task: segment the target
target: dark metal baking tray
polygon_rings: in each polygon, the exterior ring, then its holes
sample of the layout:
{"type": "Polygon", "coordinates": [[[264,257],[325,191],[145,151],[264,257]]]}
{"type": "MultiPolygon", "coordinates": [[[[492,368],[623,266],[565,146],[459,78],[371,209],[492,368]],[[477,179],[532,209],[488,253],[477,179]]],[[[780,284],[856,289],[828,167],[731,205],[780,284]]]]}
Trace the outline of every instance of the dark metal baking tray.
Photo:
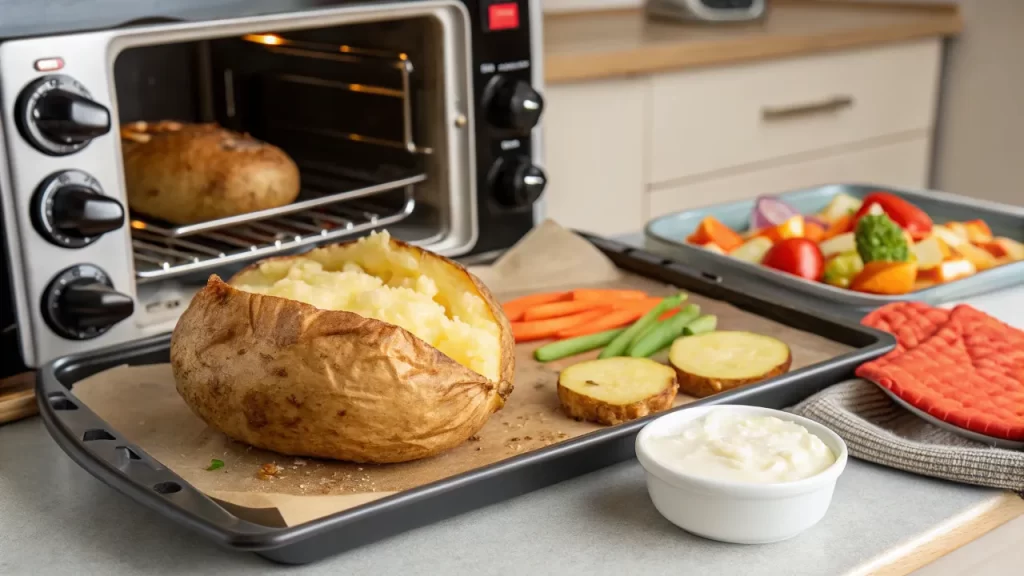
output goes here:
{"type": "MultiPolygon", "coordinates": [[[[122,347],[59,359],[43,367],[38,374],[37,395],[44,424],[62,449],[78,464],[104,482],[150,508],[230,549],[255,552],[273,561],[290,564],[306,563],[569,479],[635,457],[633,439],[650,417],[598,431],[296,526],[283,528],[260,525],[238,518],[126,439],[74,397],[74,384],[98,372],[121,365],[140,365],[169,362],[169,336],[160,336],[122,347]]],[[[850,346],[853,350],[833,359],[790,372],[759,384],[720,394],[677,408],[728,403],[783,408],[851,375],[855,367],[896,347],[893,336],[849,321],[828,318],[761,299],[754,285],[696,271],[688,266],[613,241],[584,235],[621,269],[732,304],[753,313],[850,346]]]]}
{"type": "MultiPolygon", "coordinates": [[[[705,270],[727,272],[732,276],[744,276],[765,282],[766,292],[781,298],[797,299],[800,305],[850,317],[861,317],[871,310],[891,302],[913,300],[937,305],[1024,283],[1024,262],[1011,263],[978,273],[966,278],[897,296],[886,296],[861,293],[799,278],[793,275],[712,252],[687,243],[685,239],[705,216],[713,216],[735,229],[746,229],[755,199],[721,204],[665,215],[649,222],[645,229],[645,247],[652,251],[705,270]]],[[[837,194],[844,193],[860,198],[873,191],[886,191],[902,197],[916,204],[938,222],[984,219],[996,234],[1024,242],[1024,206],[1013,206],[936,191],[899,189],[890,187],[865,184],[830,184],[776,195],[801,213],[815,213],[824,208],[837,194]]]]}

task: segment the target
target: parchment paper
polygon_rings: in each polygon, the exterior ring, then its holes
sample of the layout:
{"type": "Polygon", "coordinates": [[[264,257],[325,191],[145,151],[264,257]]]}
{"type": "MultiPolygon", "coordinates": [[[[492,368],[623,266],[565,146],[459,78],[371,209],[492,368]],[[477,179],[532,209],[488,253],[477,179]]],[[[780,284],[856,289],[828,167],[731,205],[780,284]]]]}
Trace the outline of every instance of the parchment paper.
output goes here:
{"type": "MultiPolygon", "coordinates": [[[[194,416],[177,393],[168,364],[133,367],[123,366],[102,372],[77,384],[72,393],[122,435],[198,489],[225,504],[236,515],[269,525],[295,525],[604,428],[565,417],[559,407],[555,388],[558,372],[572,363],[596,357],[596,352],[542,365],[531,358],[538,343],[517,346],[515,388],[504,408],[493,416],[479,434],[462,445],[436,457],[408,463],[388,465],[364,465],[282,456],[232,441],[194,416]],[[275,475],[260,474],[261,468],[271,463],[280,469],[275,475]],[[224,461],[223,469],[207,471],[212,459],[224,461]]],[[[620,271],[590,243],[549,221],[539,226],[491,266],[473,270],[502,301],[530,292],[585,287],[639,288],[655,295],[669,295],[677,289],[620,271]]],[[[844,345],[770,321],[712,299],[690,293],[689,302],[700,304],[702,312],[718,314],[719,329],[743,329],[778,337],[791,346],[794,369],[829,359],[850,350],[844,345]]],[[[694,401],[691,397],[679,395],[676,405],[694,401]]]]}

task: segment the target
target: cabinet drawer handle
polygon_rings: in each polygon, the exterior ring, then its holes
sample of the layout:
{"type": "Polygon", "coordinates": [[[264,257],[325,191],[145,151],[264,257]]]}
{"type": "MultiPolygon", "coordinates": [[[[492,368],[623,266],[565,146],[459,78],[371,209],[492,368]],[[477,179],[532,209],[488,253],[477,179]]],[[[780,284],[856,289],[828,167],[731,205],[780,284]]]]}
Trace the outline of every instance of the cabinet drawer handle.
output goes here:
{"type": "Polygon", "coordinates": [[[842,109],[852,107],[854,102],[852,96],[836,96],[821,101],[777,107],[762,107],[762,118],[767,121],[770,120],[776,120],[799,116],[838,111],[842,109]]]}

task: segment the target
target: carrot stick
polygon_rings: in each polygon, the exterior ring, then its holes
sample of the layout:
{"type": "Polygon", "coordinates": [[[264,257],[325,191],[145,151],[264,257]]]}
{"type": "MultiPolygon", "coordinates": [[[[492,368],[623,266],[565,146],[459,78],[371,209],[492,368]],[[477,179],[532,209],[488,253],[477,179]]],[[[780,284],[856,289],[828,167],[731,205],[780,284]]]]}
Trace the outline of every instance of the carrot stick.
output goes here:
{"type": "Polygon", "coordinates": [[[602,308],[562,317],[545,319],[528,322],[512,322],[511,326],[513,335],[516,342],[524,342],[553,337],[557,332],[595,320],[608,313],[609,308],[602,308]]]}
{"type": "Polygon", "coordinates": [[[618,289],[576,289],[571,292],[571,298],[574,300],[600,300],[604,301],[613,300],[641,300],[649,298],[647,294],[640,290],[618,289]]]}
{"type": "Polygon", "coordinates": [[[572,301],[554,302],[539,305],[528,308],[523,315],[522,321],[530,321],[567,316],[581,312],[592,310],[598,308],[604,308],[609,307],[607,303],[596,300],[590,300],[572,301]]]}
{"type": "Polygon", "coordinates": [[[643,313],[638,310],[619,310],[606,314],[592,321],[559,331],[555,335],[556,339],[561,339],[577,337],[601,332],[624,326],[633,322],[639,318],[643,313]]]}
{"type": "Polygon", "coordinates": [[[506,316],[510,322],[514,322],[521,321],[526,310],[534,306],[568,299],[572,295],[568,292],[558,292],[556,293],[541,293],[529,295],[514,299],[504,303],[502,307],[506,316]]]}

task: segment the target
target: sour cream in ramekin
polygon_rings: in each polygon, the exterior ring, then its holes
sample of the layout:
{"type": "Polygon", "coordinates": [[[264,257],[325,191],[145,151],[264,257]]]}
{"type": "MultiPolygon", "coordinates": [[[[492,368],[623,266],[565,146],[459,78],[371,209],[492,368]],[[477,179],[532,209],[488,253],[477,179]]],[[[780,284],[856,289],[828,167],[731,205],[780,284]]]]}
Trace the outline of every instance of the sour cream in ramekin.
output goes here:
{"type": "Polygon", "coordinates": [[[762,414],[746,414],[729,410],[716,410],[687,423],[681,428],[669,434],[651,437],[647,445],[649,454],[672,470],[705,478],[738,482],[759,483],[789,482],[811,477],[825,470],[836,461],[836,456],[821,439],[796,422],[762,414]]]}
{"type": "Polygon", "coordinates": [[[775,542],[793,537],[819,522],[829,508],[837,479],[844,470],[848,457],[847,447],[838,435],[820,423],[783,411],[749,406],[721,405],[696,407],[671,412],[655,419],[641,430],[636,439],[636,455],[646,472],[648,490],[655,508],[669,521],[694,534],[721,541],[746,544],[775,542]]]}

